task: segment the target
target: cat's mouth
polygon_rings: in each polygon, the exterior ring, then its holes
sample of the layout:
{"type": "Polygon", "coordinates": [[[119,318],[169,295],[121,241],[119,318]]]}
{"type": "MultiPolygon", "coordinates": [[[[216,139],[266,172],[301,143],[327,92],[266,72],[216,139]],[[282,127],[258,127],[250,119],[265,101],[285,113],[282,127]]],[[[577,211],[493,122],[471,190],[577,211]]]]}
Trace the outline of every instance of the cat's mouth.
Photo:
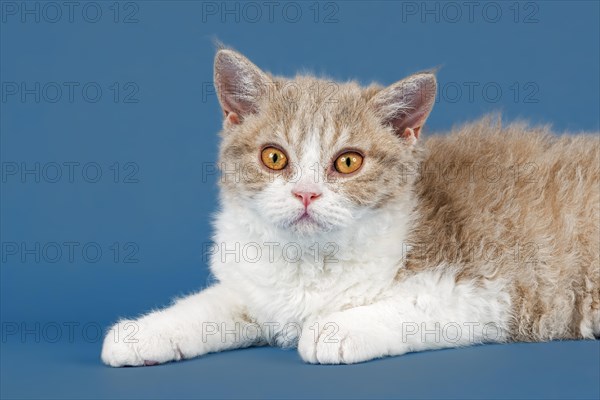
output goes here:
{"type": "Polygon", "coordinates": [[[297,219],[300,220],[312,220],[312,216],[306,211],[297,219]]]}
{"type": "Polygon", "coordinates": [[[305,209],[301,214],[292,221],[291,226],[295,227],[299,227],[302,226],[307,227],[311,226],[316,227],[321,225],[319,221],[314,217],[313,213],[305,209]]]}
{"type": "Polygon", "coordinates": [[[305,209],[293,222],[292,224],[295,224],[305,222],[316,222],[309,212],[305,209]]]}
{"type": "Polygon", "coordinates": [[[324,218],[317,211],[313,210],[309,207],[308,209],[299,210],[295,217],[288,220],[287,228],[293,232],[306,235],[329,230],[332,229],[324,218]]]}

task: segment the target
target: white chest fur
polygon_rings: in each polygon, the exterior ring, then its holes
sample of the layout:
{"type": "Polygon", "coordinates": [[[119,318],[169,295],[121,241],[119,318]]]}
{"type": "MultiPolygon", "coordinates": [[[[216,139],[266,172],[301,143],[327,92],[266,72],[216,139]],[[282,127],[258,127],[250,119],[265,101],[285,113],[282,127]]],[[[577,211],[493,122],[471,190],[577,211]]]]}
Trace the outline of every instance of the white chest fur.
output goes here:
{"type": "Polygon", "coordinates": [[[324,233],[316,237],[307,238],[287,236],[279,230],[270,227],[243,208],[228,204],[224,211],[218,214],[215,225],[214,246],[211,250],[211,270],[218,280],[239,291],[247,301],[246,305],[259,324],[265,323],[280,327],[288,323],[303,324],[307,319],[352,307],[368,304],[385,297],[401,265],[406,249],[404,244],[410,222],[410,210],[399,208],[388,212],[362,216],[363,223],[359,229],[324,233]]]}

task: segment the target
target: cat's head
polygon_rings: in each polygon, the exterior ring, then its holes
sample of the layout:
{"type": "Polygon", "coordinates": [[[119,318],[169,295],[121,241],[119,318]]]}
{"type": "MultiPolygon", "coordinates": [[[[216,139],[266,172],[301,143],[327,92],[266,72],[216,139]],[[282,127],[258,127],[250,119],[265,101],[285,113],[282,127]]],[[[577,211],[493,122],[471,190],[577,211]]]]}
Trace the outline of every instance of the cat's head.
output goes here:
{"type": "Polygon", "coordinates": [[[375,86],[364,88],[353,82],[338,83],[308,76],[299,76],[293,79],[274,77],[262,71],[241,54],[224,48],[216,54],[214,69],[215,86],[224,115],[220,159],[222,195],[229,201],[237,202],[270,226],[301,235],[306,235],[354,227],[375,214],[409,199],[414,178],[419,134],[434,104],[436,85],[435,75],[428,73],[415,74],[386,88],[375,86]]]}

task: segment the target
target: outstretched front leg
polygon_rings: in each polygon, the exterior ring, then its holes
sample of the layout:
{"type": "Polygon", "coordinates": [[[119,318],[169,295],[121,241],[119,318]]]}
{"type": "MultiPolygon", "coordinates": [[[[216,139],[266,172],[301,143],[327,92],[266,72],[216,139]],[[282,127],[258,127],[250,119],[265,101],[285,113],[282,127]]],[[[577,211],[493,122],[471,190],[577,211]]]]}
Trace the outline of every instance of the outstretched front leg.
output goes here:
{"type": "Polygon", "coordinates": [[[304,325],[298,347],[301,356],[306,362],[326,364],[355,363],[386,356],[400,355],[409,352],[450,347],[466,346],[478,343],[506,341],[511,299],[500,281],[456,282],[454,274],[447,272],[430,271],[421,273],[398,283],[384,300],[369,305],[357,307],[316,318],[304,325]]]}
{"type": "Polygon", "coordinates": [[[113,326],[105,337],[101,357],[104,363],[114,367],[128,366],[151,365],[195,357],[208,353],[258,344],[261,340],[260,335],[242,335],[235,332],[243,332],[246,325],[251,325],[241,300],[236,293],[221,285],[216,285],[201,292],[179,300],[173,305],[166,309],[153,312],[135,320],[123,320],[113,326]]]}

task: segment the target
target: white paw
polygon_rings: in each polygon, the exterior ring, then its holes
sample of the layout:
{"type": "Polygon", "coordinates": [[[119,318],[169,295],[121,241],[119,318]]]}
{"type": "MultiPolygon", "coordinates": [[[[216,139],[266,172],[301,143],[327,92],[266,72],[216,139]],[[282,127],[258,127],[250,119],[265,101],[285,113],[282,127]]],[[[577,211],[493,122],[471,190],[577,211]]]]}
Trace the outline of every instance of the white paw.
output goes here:
{"type": "Polygon", "coordinates": [[[178,348],[173,342],[172,338],[150,325],[139,320],[123,320],[113,326],[108,332],[104,340],[101,356],[102,361],[106,364],[113,367],[132,366],[149,365],[153,365],[181,359],[182,355],[178,348]]]}
{"type": "Polygon", "coordinates": [[[377,343],[376,336],[369,334],[368,327],[363,326],[360,322],[345,317],[341,311],[326,318],[322,318],[305,325],[302,331],[298,346],[299,354],[303,360],[310,363],[329,364],[349,364],[361,362],[387,355],[381,348],[381,343],[377,343]]]}

